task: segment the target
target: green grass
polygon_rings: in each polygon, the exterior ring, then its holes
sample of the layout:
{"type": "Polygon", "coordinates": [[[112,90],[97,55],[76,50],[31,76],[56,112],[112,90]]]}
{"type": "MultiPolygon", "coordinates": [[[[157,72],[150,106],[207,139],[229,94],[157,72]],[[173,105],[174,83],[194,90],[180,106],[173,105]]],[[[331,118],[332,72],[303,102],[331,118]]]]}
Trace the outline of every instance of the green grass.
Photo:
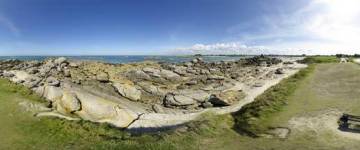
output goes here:
{"type": "Polygon", "coordinates": [[[307,57],[303,60],[301,62],[309,64],[320,63],[335,63],[340,62],[339,58],[338,58],[335,56],[310,56],[308,57],[307,57]]]}
{"type": "Polygon", "coordinates": [[[23,87],[15,85],[3,79],[0,79],[0,118],[1,122],[0,133],[0,149],[115,149],[171,149],[175,148],[172,144],[165,141],[161,142],[161,139],[166,135],[155,135],[131,136],[130,134],[105,124],[97,124],[85,121],[78,121],[78,122],[47,118],[37,118],[33,116],[33,114],[25,111],[17,104],[20,102],[26,100],[30,100],[33,102],[40,102],[43,100],[31,93],[31,91],[23,87]]]}
{"type": "Polygon", "coordinates": [[[282,110],[287,104],[291,95],[294,93],[298,86],[314,69],[314,65],[310,65],[310,66],[306,68],[301,70],[297,73],[289,78],[282,81],[278,84],[265,91],[263,94],[258,97],[251,103],[244,106],[240,111],[233,114],[233,115],[236,120],[236,128],[247,134],[252,136],[256,136],[263,133],[272,127],[268,125],[268,121],[273,119],[273,114],[282,110]]]}

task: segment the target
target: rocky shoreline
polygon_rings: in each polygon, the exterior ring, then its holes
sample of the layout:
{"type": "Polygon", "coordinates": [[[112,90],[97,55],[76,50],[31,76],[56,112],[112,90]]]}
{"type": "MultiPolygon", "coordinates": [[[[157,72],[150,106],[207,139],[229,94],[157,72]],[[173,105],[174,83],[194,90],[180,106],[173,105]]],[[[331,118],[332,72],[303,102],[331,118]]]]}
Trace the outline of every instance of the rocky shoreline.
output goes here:
{"type": "Polygon", "coordinates": [[[43,61],[26,61],[12,60],[0,61],[0,77],[8,79],[15,83],[21,84],[31,89],[47,101],[49,110],[37,113],[37,116],[54,116],[72,120],[82,119],[97,122],[109,123],[117,127],[133,130],[155,130],[159,128],[171,128],[195,119],[205,112],[212,111],[219,114],[230,113],[238,110],[244,105],[250,102],[258,95],[284,78],[295,73],[306,65],[295,63],[299,58],[271,58],[263,56],[256,57],[227,62],[205,62],[200,58],[196,58],[190,62],[172,64],[168,63],[144,62],[129,64],[112,64],[97,62],[70,60],[63,57],[50,59],[43,61]]]}

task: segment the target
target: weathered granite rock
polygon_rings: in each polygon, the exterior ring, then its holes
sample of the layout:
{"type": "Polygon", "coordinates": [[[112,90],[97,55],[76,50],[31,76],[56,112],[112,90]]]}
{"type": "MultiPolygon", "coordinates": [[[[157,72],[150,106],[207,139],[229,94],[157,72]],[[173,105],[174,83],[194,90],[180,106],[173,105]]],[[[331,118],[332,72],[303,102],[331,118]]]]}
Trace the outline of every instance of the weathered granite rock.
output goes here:
{"type": "Polygon", "coordinates": [[[174,72],[180,75],[186,75],[187,74],[186,69],[188,68],[181,66],[177,67],[175,67],[174,72]]]}
{"type": "Polygon", "coordinates": [[[137,88],[132,85],[127,84],[115,83],[113,85],[121,95],[125,97],[130,99],[131,100],[136,101],[140,100],[141,96],[141,91],[137,89],[137,88]]]}
{"type": "Polygon", "coordinates": [[[54,60],[54,62],[55,64],[60,65],[64,63],[67,63],[67,58],[63,57],[60,57],[54,60]]]}
{"type": "Polygon", "coordinates": [[[46,80],[47,85],[50,86],[59,86],[60,85],[60,81],[53,77],[48,77],[46,80]]]}
{"type": "Polygon", "coordinates": [[[11,72],[5,71],[4,70],[3,75],[4,77],[9,78],[16,76],[11,72]]]}
{"type": "Polygon", "coordinates": [[[107,73],[103,72],[99,72],[96,76],[96,79],[101,82],[108,82],[109,80],[109,75],[107,73]]]}
{"type": "Polygon", "coordinates": [[[161,77],[160,72],[160,70],[158,69],[146,67],[146,68],[143,69],[143,71],[153,77],[161,78],[159,77],[161,77]]]}
{"type": "Polygon", "coordinates": [[[11,81],[12,81],[16,83],[22,83],[26,81],[27,80],[31,80],[29,79],[33,78],[33,76],[24,71],[9,71],[12,72],[8,75],[12,76],[11,81]],[[14,75],[11,75],[12,74],[14,75]]]}
{"type": "Polygon", "coordinates": [[[210,102],[205,102],[200,105],[204,108],[209,108],[213,107],[213,104],[210,102]]]}
{"type": "Polygon", "coordinates": [[[79,100],[76,95],[77,94],[72,93],[69,91],[64,91],[61,100],[57,101],[57,111],[64,114],[70,114],[81,110],[81,104],[79,100]]]}
{"type": "Polygon", "coordinates": [[[30,74],[35,74],[39,72],[40,71],[36,68],[30,68],[26,71],[30,74]]]}
{"type": "Polygon", "coordinates": [[[189,68],[190,67],[192,67],[194,65],[190,62],[186,62],[184,65],[189,68]]]}
{"type": "Polygon", "coordinates": [[[150,76],[143,71],[141,70],[132,70],[128,72],[127,75],[129,78],[140,79],[146,80],[150,80],[151,78],[150,76]]]}
{"type": "Polygon", "coordinates": [[[189,97],[181,95],[175,95],[171,93],[170,93],[166,95],[164,101],[164,105],[168,107],[175,106],[186,106],[196,104],[196,101],[193,99],[189,97]]]}
{"type": "Polygon", "coordinates": [[[39,87],[35,87],[31,89],[38,95],[42,97],[44,97],[44,95],[45,87],[43,86],[37,86],[39,87]]]}
{"type": "Polygon", "coordinates": [[[285,72],[283,68],[278,68],[277,70],[276,68],[275,74],[285,74],[285,72]]]}
{"type": "Polygon", "coordinates": [[[51,102],[55,102],[60,99],[62,98],[63,94],[63,92],[61,88],[60,87],[50,86],[46,86],[44,87],[44,91],[43,95],[47,100],[51,102]]]}
{"type": "Polygon", "coordinates": [[[262,82],[257,82],[252,86],[255,87],[260,87],[264,86],[264,83],[262,82]]]}
{"type": "Polygon", "coordinates": [[[199,83],[195,80],[192,80],[188,82],[187,81],[186,85],[190,85],[189,86],[198,84],[199,83]]]}
{"type": "Polygon", "coordinates": [[[253,65],[262,66],[266,65],[267,66],[269,65],[278,64],[282,62],[282,60],[277,58],[273,58],[262,55],[258,56],[257,56],[249,58],[246,59],[246,64],[249,65],[253,65]],[[262,65],[263,64],[265,65],[262,65]]]}
{"type": "Polygon", "coordinates": [[[208,78],[208,80],[224,80],[225,78],[226,77],[215,75],[209,75],[208,78]]]}
{"type": "MultiPolygon", "coordinates": [[[[49,59],[45,61],[34,64],[27,62],[13,62],[5,63],[0,60],[0,73],[5,74],[4,77],[22,84],[30,88],[41,96],[49,100],[52,108],[63,115],[69,117],[79,117],[83,119],[98,122],[105,122],[110,123],[118,127],[127,127],[135,121],[138,125],[138,118],[146,118],[153,115],[145,115],[149,113],[157,114],[154,116],[159,116],[171,114],[176,117],[172,119],[177,122],[179,114],[184,114],[182,119],[187,120],[189,115],[195,112],[201,111],[206,108],[232,105],[242,99],[239,91],[238,93],[240,83],[250,90],[263,89],[261,88],[252,88],[255,82],[264,82],[268,79],[274,79],[280,76],[275,76],[276,68],[281,66],[268,67],[248,66],[243,63],[247,61],[229,62],[217,62],[209,63],[197,58],[193,63],[189,62],[185,63],[159,63],[149,62],[129,64],[110,64],[98,62],[94,62],[67,60],[63,58],[49,59]]],[[[265,62],[266,66],[274,64],[273,59],[267,59],[265,60],[259,59],[254,62],[259,63],[265,62]]],[[[154,118],[149,118],[151,123],[154,118]]],[[[167,120],[163,122],[169,123],[167,120]]],[[[292,66],[285,66],[289,68],[292,66]]]]}
{"type": "Polygon", "coordinates": [[[185,89],[187,90],[182,90],[174,92],[174,93],[178,95],[182,95],[186,97],[192,98],[192,99],[197,101],[198,102],[204,102],[208,100],[210,96],[210,94],[205,92],[202,90],[195,90],[185,89]]]}
{"type": "Polygon", "coordinates": [[[65,77],[71,77],[71,73],[69,69],[65,69],[63,72],[65,77]]]}
{"type": "Polygon", "coordinates": [[[73,84],[70,82],[66,82],[64,85],[65,90],[64,97],[71,97],[68,99],[66,99],[67,106],[73,109],[69,110],[77,110],[72,113],[76,115],[85,120],[89,120],[95,122],[105,123],[109,123],[117,127],[125,128],[131,124],[140,114],[145,112],[145,110],[142,106],[127,100],[128,99],[119,99],[112,96],[105,96],[100,93],[95,93],[82,88],[79,85],[73,84]],[[72,93],[68,95],[67,91],[72,93]],[[79,104],[82,107],[79,110],[79,104]],[[76,96],[76,100],[75,98],[74,94],[76,96]]]}
{"type": "Polygon", "coordinates": [[[222,106],[228,106],[232,105],[236,102],[241,100],[243,98],[243,94],[239,91],[235,91],[231,90],[229,91],[221,92],[220,94],[216,95],[212,95],[209,100],[213,105],[222,106]]]}
{"type": "Polygon", "coordinates": [[[139,82],[138,85],[145,91],[151,94],[157,95],[161,95],[164,96],[166,94],[165,91],[164,91],[160,88],[151,84],[152,83],[144,82],[139,82]]]}
{"type": "Polygon", "coordinates": [[[165,112],[162,106],[157,104],[156,104],[152,106],[152,109],[157,113],[165,113],[165,112]]]}
{"type": "Polygon", "coordinates": [[[173,81],[177,81],[181,80],[180,76],[172,71],[163,69],[160,71],[160,76],[168,80],[173,81]]]}

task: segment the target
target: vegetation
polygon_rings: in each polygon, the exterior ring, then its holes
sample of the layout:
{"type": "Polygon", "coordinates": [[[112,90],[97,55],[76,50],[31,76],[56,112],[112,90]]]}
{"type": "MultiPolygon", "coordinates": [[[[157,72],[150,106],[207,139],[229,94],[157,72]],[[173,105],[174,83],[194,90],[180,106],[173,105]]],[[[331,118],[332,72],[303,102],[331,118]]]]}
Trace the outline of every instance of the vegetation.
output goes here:
{"type": "Polygon", "coordinates": [[[246,105],[238,112],[233,115],[236,120],[236,128],[243,132],[252,136],[256,136],[267,131],[270,127],[266,122],[272,119],[273,114],[282,110],[283,107],[286,106],[290,96],[294,93],[300,82],[306,78],[308,74],[314,70],[314,65],[310,65],[309,67],[301,70],[296,74],[289,78],[282,81],[278,84],[272,87],[263,93],[263,94],[256,98],[254,102],[246,105]]]}
{"type": "Polygon", "coordinates": [[[338,58],[335,56],[311,56],[307,57],[299,62],[309,64],[320,63],[338,63],[340,61],[339,58],[338,58]]]}

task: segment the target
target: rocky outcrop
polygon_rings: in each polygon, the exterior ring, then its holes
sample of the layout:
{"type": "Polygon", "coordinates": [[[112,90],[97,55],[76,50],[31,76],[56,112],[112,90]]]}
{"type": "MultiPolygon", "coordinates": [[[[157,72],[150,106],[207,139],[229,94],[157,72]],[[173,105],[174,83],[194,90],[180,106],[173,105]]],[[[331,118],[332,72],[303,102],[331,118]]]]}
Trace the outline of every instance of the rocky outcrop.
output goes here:
{"type": "Polygon", "coordinates": [[[107,73],[104,72],[100,72],[96,75],[96,79],[101,82],[108,82],[109,81],[109,77],[107,73]]]}
{"type": "Polygon", "coordinates": [[[57,110],[61,113],[66,114],[70,114],[74,113],[78,111],[81,111],[81,103],[76,94],[69,91],[64,91],[63,94],[62,98],[57,103],[57,110]]]}
{"type": "Polygon", "coordinates": [[[281,59],[275,58],[267,57],[263,55],[259,55],[261,56],[256,56],[251,58],[247,58],[246,60],[246,64],[249,65],[266,66],[275,65],[281,63],[282,61],[281,59]]]}
{"type": "Polygon", "coordinates": [[[243,95],[241,91],[228,90],[230,91],[226,91],[219,93],[221,94],[213,95],[211,96],[209,100],[210,103],[217,106],[228,106],[232,105],[236,102],[242,99],[246,95],[243,95]]]}
{"type": "Polygon", "coordinates": [[[128,84],[114,83],[113,85],[122,96],[130,99],[131,100],[136,101],[141,99],[141,91],[137,89],[137,88],[132,85],[128,84]]]}
{"type": "Polygon", "coordinates": [[[166,95],[164,101],[165,106],[169,107],[176,106],[174,107],[179,106],[187,106],[196,104],[196,101],[193,99],[187,96],[181,95],[177,95],[170,93],[166,95]]]}
{"type": "MultiPolygon", "coordinates": [[[[55,111],[54,113],[45,113],[37,116],[58,116],[64,118],[79,118],[96,122],[104,122],[112,124],[118,127],[126,128],[131,125],[140,118],[156,117],[169,115],[188,114],[205,111],[214,108],[222,108],[228,106],[233,106],[243,102],[246,91],[242,88],[236,87],[240,84],[250,89],[264,88],[265,84],[267,80],[276,78],[287,73],[289,66],[285,68],[281,66],[278,59],[259,56],[258,57],[228,62],[206,62],[201,58],[195,58],[191,62],[177,63],[167,63],[145,62],[129,64],[111,64],[96,62],[84,62],[73,60],[68,60],[64,57],[49,59],[41,62],[37,61],[23,61],[14,60],[0,61],[0,76],[28,87],[38,94],[46,99],[51,109],[55,111]]],[[[190,118],[188,117],[183,117],[182,121],[190,118]]],[[[177,120],[176,116],[173,120],[177,120]]]]}

